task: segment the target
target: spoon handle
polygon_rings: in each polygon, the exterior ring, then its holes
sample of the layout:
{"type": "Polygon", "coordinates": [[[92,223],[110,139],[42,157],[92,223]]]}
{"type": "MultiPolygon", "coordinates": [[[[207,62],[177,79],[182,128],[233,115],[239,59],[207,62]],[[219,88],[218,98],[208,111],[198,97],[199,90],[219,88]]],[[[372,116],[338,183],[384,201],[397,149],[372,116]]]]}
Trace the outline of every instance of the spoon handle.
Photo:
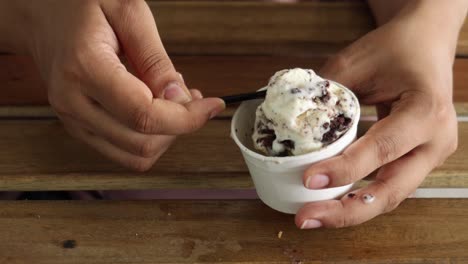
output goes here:
{"type": "Polygon", "coordinates": [[[241,102],[246,100],[250,100],[255,99],[265,98],[266,94],[266,90],[262,90],[257,92],[240,94],[234,95],[224,96],[220,98],[227,104],[231,104],[241,102]]]}

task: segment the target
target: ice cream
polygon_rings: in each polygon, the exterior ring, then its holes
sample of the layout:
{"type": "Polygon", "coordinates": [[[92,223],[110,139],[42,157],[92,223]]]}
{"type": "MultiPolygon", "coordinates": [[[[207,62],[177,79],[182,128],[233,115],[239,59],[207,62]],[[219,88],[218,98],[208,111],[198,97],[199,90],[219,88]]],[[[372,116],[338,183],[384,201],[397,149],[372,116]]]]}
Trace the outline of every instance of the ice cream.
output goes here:
{"type": "Polygon", "coordinates": [[[349,129],[356,114],[358,103],[350,91],[331,81],[323,79],[310,70],[296,68],[277,72],[269,81],[265,101],[257,107],[254,131],[252,137],[255,148],[267,156],[295,156],[318,150],[337,140],[349,129]]]}

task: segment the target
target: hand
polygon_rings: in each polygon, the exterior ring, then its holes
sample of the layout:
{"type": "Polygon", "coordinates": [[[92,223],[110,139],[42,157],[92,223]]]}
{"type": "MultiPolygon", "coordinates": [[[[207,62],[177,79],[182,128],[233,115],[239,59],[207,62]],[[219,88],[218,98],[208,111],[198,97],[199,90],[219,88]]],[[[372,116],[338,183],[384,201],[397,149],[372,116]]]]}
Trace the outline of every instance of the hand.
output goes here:
{"type": "Polygon", "coordinates": [[[94,1],[72,0],[66,1],[51,0],[34,2],[26,1],[30,5],[29,26],[33,28],[29,48],[47,84],[49,101],[70,134],[87,143],[106,156],[130,168],[140,171],[148,170],[159,157],[166,151],[177,135],[192,132],[203,126],[205,122],[224,109],[223,101],[215,98],[203,99],[199,91],[187,89],[181,76],[176,71],[167,54],[159,37],[156,25],[150,9],[144,1],[120,1],[110,0],[94,1]],[[132,75],[121,62],[118,55],[124,55],[135,69],[136,76],[132,75]]]}
{"type": "Polygon", "coordinates": [[[346,195],[339,200],[315,202],[305,205],[296,215],[296,225],[301,228],[332,227],[344,227],[360,224],[378,215],[393,210],[418,187],[430,171],[442,163],[457,148],[457,120],[452,101],[452,67],[454,55],[454,43],[446,43],[447,38],[428,31],[431,29],[415,16],[405,16],[398,18],[368,34],[341,52],[326,63],[321,72],[323,76],[343,84],[353,90],[360,99],[361,104],[377,105],[379,121],[370,128],[367,133],[351,145],[340,155],[311,166],[304,175],[304,183],[310,190],[340,186],[355,182],[376,171],[375,180],[367,186],[351,192],[356,195],[346,195]],[[365,203],[363,197],[366,193],[375,197],[372,203],[365,203]]]}

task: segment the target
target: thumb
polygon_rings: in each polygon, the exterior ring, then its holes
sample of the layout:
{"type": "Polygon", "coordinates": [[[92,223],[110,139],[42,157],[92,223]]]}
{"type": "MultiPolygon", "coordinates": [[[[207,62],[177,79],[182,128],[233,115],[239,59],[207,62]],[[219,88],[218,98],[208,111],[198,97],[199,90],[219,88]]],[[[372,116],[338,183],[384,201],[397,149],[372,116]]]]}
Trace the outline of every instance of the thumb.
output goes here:
{"type": "Polygon", "coordinates": [[[179,103],[187,103],[192,99],[191,95],[179,73],[177,73],[168,55],[165,50],[157,30],[156,24],[151,11],[145,1],[106,1],[103,5],[103,10],[110,24],[117,36],[125,54],[136,70],[138,76],[151,90],[154,97],[162,98],[179,103]]]}

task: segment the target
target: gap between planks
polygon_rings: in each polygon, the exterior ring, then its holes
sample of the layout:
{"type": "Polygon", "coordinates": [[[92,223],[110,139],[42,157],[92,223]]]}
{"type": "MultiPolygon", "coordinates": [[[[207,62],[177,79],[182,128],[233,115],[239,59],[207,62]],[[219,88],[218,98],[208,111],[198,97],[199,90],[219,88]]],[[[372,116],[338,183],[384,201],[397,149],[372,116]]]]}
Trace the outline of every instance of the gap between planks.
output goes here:
{"type": "MultiPolygon", "coordinates": [[[[3,119],[13,120],[16,119],[41,119],[56,118],[56,115],[51,107],[47,106],[0,106],[0,120],[3,119]]],[[[454,104],[457,114],[459,122],[468,122],[468,103],[462,102],[455,102],[454,104]]],[[[374,106],[361,106],[361,119],[365,121],[375,121],[376,114],[374,106]]],[[[231,118],[233,115],[237,107],[235,106],[230,106],[216,118],[220,119],[231,118]]]]}

